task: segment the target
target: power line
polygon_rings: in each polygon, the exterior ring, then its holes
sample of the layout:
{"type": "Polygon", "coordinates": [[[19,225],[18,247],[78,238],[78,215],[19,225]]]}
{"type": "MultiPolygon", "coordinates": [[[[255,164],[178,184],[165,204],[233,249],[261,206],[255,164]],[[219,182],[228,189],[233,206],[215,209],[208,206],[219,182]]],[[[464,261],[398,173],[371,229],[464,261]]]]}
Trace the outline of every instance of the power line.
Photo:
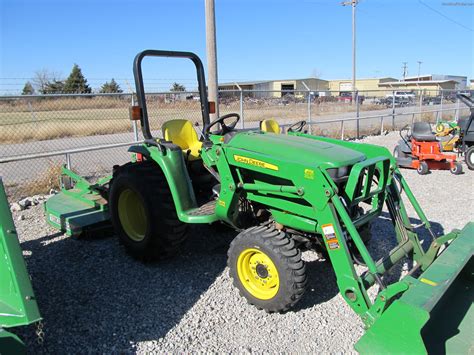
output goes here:
{"type": "Polygon", "coordinates": [[[418,0],[418,2],[432,11],[443,17],[448,20],[472,32],[474,32],[474,30],[455,20],[451,18],[439,11],[420,0],[418,0]]]}

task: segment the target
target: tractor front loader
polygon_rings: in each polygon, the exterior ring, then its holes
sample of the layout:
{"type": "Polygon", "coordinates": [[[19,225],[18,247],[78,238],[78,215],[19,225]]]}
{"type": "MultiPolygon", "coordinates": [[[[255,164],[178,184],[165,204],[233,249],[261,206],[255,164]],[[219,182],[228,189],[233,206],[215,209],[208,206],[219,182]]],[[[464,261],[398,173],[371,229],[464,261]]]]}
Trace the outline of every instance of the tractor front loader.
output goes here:
{"type": "Polygon", "coordinates": [[[6,330],[10,328],[32,324],[41,320],[37,304],[23,257],[15,227],[10,211],[2,181],[0,177],[0,354],[10,354],[27,353],[24,344],[18,336],[6,330]]]}
{"type": "Polygon", "coordinates": [[[248,302],[269,312],[283,312],[294,306],[303,296],[307,281],[301,252],[313,249],[331,262],[342,297],[361,318],[368,329],[355,348],[362,352],[402,352],[425,353],[444,340],[459,349],[471,346],[472,313],[462,306],[472,294],[473,223],[439,237],[433,233],[429,222],[396,165],[396,161],[386,148],[342,141],[295,132],[287,135],[236,129],[239,114],[228,114],[210,122],[210,112],[202,63],[194,53],[147,50],[136,55],[134,69],[138,106],[131,108],[131,118],[140,120],[145,143],[130,147],[131,162],[114,168],[113,175],[97,184],[88,185],[78,177],[59,194],[46,202],[46,216],[49,223],[65,231],[72,230],[77,234],[103,224],[109,217],[117,236],[130,254],[140,259],[167,258],[178,252],[186,237],[188,224],[223,223],[239,231],[228,250],[228,268],[235,287],[248,302]],[[149,57],[173,57],[190,59],[196,66],[203,122],[201,138],[188,120],[171,120],[162,125],[163,139],[155,137],[156,128],[150,127],[142,73],[142,61],[149,57]],[[385,212],[393,223],[397,245],[378,260],[373,259],[366,245],[370,239],[368,227],[385,212]],[[440,330],[436,315],[448,311],[443,302],[452,293],[459,301],[452,307],[465,312],[457,317],[460,334],[453,336],[452,329],[440,330]],[[431,238],[430,245],[423,248],[418,238],[418,230],[411,223],[402,198],[405,194],[431,238]],[[412,259],[414,266],[401,281],[390,282],[385,274],[404,258],[412,259]],[[380,291],[373,300],[366,291],[375,284],[380,291]],[[70,217],[96,213],[94,217],[73,221],[70,217]],[[363,265],[365,271],[361,271],[356,265],[363,265]],[[454,291],[458,285],[464,292],[454,291]]]}

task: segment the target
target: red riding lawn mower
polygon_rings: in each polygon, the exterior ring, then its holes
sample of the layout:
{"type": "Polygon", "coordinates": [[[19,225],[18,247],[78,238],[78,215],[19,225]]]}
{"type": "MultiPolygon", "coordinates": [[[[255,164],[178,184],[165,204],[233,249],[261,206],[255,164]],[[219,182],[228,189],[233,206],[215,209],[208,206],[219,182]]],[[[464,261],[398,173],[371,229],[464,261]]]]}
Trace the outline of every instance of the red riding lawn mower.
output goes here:
{"type": "Polygon", "coordinates": [[[443,152],[443,144],[432,130],[431,125],[427,122],[416,122],[411,125],[407,125],[400,130],[400,135],[402,139],[395,148],[393,154],[397,161],[397,166],[416,169],[420,175],[428,174],[431,169],[450,170],[451,173],[458,175],[462,173],[462,167],[461,163],[457,161],[455,153],[443,152]]]}

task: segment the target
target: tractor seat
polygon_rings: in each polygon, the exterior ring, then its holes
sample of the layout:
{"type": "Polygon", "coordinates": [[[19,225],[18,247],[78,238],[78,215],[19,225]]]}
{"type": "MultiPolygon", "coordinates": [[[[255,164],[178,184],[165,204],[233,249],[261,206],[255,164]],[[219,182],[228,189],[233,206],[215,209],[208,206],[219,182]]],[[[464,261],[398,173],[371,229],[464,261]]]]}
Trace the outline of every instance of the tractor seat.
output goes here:
{"type": "Polygon", "coordinates": [[[412,127],[412,131],[411,133],[413,138],[417,141],[421,141],[428,142],[437,141],[437,139],[436,135],[432,132],[431,125],[427,122],[415,122],[412,127]]]}
{"type": "Polygon", "coordinates": [[[189,160],[195,160],[200,159],[200,154],[199,152],[202,146],[202,142],[200,141],[191,121],[187,120],[176,119],[165,122],[162,126],[162,131],[164,139],[173,143],[177,145],[182,149],[184,154],[188,157],[189,160]]]}
{"type": "Polygon", "coordinates": [[[270,119],[266,120],[260,121],[260,130],[264,132],[279,134],[281,133],[281,129],[277,121],[276,121],[272,119],[270,119]]]}

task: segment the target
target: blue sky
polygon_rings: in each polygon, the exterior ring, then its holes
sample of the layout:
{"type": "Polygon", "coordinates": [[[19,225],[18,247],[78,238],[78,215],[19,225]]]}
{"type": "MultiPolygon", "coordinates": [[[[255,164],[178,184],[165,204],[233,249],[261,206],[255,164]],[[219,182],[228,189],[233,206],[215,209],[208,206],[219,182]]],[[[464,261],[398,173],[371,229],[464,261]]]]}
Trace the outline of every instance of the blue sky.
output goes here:
{"type": "MultiPolygon", "coordinates": [[[[195,51],[205,61],[205,37],[204,0],[114,0],[0,0],[0,91],[12,93],[21,89],[25,80],[34,76],[35,71],[45,68],[67,77],[74,62],[78,64],[94,89],[109,78],[132,79],[132,59],[138,51],[148,48],[195,51]]],[[[351,77],[351,9],[340,5],[340,0],[216,0],[218,71],[220,81],[308,77],[317,72],[324,79],[345,78],[351,77]]],[[[362,0],[358,6],[358,77],[394,76],[400,78],[402,62],[408,62],[409,75],[417,75],[417,60],[423,61],[421,73],[432,73],[474,76],[474,31],[474,8],[472,0],[466,0],[467,6],[446,6],[447,0],[392,0],[362,0]]],[[[156,89],[166,89],[172,79],[190,86],[193,78],[191,68],[175,64],[161,63],[158,70],[150,70],[148,79],[153,81],[156,89]]]]}

